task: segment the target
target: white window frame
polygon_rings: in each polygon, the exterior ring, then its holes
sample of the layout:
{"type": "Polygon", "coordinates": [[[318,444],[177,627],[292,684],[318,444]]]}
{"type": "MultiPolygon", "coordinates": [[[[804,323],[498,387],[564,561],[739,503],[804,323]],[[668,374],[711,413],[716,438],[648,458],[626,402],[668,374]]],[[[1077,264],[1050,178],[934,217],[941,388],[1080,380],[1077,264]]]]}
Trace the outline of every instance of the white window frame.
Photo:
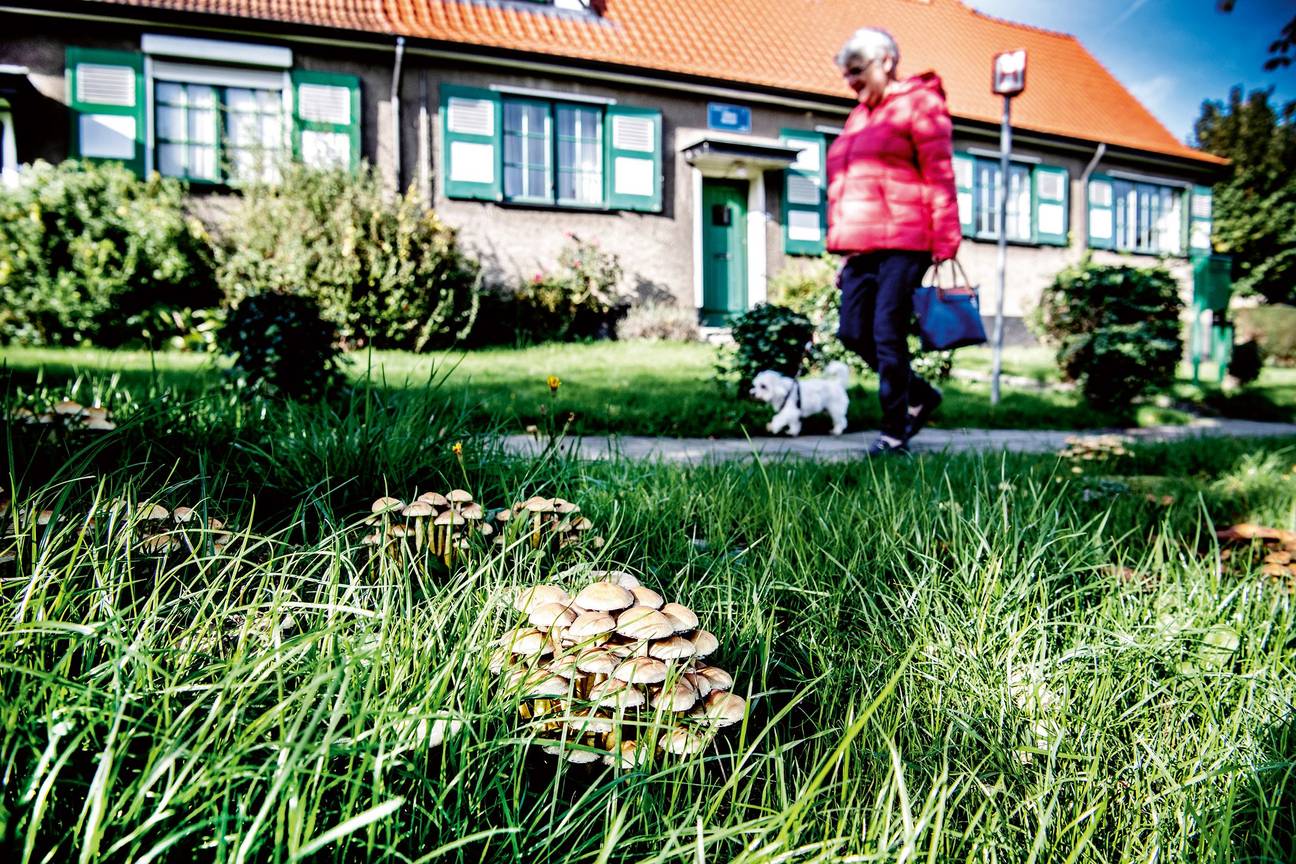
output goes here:
{"type": "Polygon", "coordinates": [[[16,133],[11,109],[5,100],[0,100],[0,186],[11,189],[19,184],[19,166],[16,151],[16,133]]]}
{"type": "MultiPolygon", "coordinates": [[[[1002,164],[997,160],[977,155],[973,163],[973,195],[976,202],[973,212],[973,238],[980,240],[998,240],[998,207],[997,182],[987,191],[980,181],[983,170],[993,171],[997,178],[1002,164]],[[982,228],[983,216],[988,213],[991,227],[982,228]],[[989,206],[983,207],[982,197],[990,196],[989,206]]],[[[1019,196],[1024,195],[1024,209],[1019,199],[1016,208],[1010,196],[1008,219],[1025,220],[1026,230],[1025,236],[1018,236],[1008,230],[1008,241],[1012,243],[1035,244],[1033,208],[1033,170],[1030,164],[1015,159],[1009,163],[1009,190],[1011,194],[1011,178],[1015,174],[1024,178],[1022,187],[1019,191],[1019,196]]]]}
{"type": "Polygon", "coordinates": [[[1181,184],[1155,182],[1120,173],[1110,173],[1112,192],[1112,249],[1135,254],[1181,257],[1185,255],[1183,232],[1185,190],[1181,184]],[[1150,224],[1144,212],[1152,194],[1157,197],[1158,224],[1150,224]],[[1150,242],[1143,243],[1145,235],[1150,242]]]}

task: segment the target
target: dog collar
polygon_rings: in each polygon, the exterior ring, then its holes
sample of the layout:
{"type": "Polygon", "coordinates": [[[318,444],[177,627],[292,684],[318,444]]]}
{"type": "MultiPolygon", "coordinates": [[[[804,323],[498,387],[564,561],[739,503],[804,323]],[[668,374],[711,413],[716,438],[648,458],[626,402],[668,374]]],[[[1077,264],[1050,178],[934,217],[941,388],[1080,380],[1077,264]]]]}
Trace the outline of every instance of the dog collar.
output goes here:
{"type": "Polygon", "coordinates": [[[796,401],[796,406],[799,412],[800,407],[799,390],[799,380],[794,379],[794,387],[784,399],[776,410],[776,413],[781,413],[790,400],[795,397],[796,401]]]}

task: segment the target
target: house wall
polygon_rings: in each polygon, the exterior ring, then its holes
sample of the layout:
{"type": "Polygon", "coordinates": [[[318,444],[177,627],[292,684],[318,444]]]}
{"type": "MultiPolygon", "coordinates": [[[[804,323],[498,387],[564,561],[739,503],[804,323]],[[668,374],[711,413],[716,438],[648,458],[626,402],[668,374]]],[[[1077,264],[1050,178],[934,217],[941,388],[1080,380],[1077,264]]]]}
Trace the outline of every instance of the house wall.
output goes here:
{"type": "MultiPolygon", "coordinates": [[[[577,77],[515,73],[484,66],[452,63],[410,51],[404,57],[400,91],[401,170],[398,178],[394,170],[395,134],[390,102],[394,49],[337,48],[289,41],[296,68],[355,74],[362,82],[362,149],[392,188],[418,187],[420,162],[418,122],[421,108],[427,108],[429,152],[425,154],[432,180],[432,205],[444,220],[460,229],[462,241],[484,259],[491,281],[513,285],[552,265],[571,233],[595,240],[622,260],[628,288],[641,297],[694,305],[693,171],[679,151],[706,131],[706,97],[667,89],[628,88],[577,77]],[[448,199],[440,179],[441,157],[440,87],[446,83],[479,87],[498,85],[575,93],[617,100],[618,104],[652,107],[662,111],[663,208],[661,213],[581,211],[448,199]]],[[[17,116],[20,160],[66,158],[70,125],[63,65],[66,45],[138,51],[141,33],[174,30],[105,24],[71,27],[57,19],[0,12],[6,38],[0,45],[0,64],[26,65],[41,100],[36,117],[17,116]]],[[[1018,146],[1014,152],[1066,168],[1070,179],[1070,247],[1010,246],[1005,311],[1010,320],[1009,336],[1023,332],[1019,324],[1059,269],[1080,259],[1085,250],[1080,246],[1086,212],[1081,177],[1088,159],[1084,154],[1018,146]]],[[[783,127],[811,130],[820,125],[841,126],[843,113],[807,112],[751,102],[754,137],[776,138],[783,127]]],[[[804,259],[784,255],[780,222],[782,173],[765,172],[764,225],[767,273],[772,276],[785,266],[803,266],[804,259]]],[[[983,312],[993,314],[995,300],[996,244],[965,238],[960,257],[971,278],[982,287],[983,312]]],[[[197,212],[216,221],[230,205],[228,193],[195,195],[197,212]]],[[[1094,260],[1144,265],[1156,262],[1151,257],[1095,252],[1094,260]]],[[[1186,259],[1169,259],[1187,298],[1191,295],[1191,271],[1186,259]]],[[[994,146],[994,141],[957,134],[955,148],[994,146]]],[[[1097,170],[1127,167],[1106,159],[1097,170]]],[[[1168,169],[1154,172],[1171,178],[1176,175],[1168,169]]]]}

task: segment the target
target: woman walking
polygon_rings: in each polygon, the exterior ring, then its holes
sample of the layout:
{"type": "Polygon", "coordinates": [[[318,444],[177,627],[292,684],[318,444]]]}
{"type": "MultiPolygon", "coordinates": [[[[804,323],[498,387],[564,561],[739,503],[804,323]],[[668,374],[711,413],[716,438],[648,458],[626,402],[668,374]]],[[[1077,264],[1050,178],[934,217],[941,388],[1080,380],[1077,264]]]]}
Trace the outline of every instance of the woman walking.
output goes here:
{"type": "Polygon", "coordinates": [[[910,370],[907,335],[913,308],[912,294],[930,265],[955,257],[962,237],[952,161],[952,125],[940,80],[934,72],[898,80],[899,49],[890,34],[877,28],[862,28],[852,35],[835,58],[846,82],[857,93],[858,103],[828,153],[828,251],[848,256],[838,275],[841,300],[839,335],[844,345],[861,356],[878,374],[882,419],[881,434],[868,450],[870,456],[907,452],[907,441],[922,428],[941,401],[941,392],[910,370]]]}

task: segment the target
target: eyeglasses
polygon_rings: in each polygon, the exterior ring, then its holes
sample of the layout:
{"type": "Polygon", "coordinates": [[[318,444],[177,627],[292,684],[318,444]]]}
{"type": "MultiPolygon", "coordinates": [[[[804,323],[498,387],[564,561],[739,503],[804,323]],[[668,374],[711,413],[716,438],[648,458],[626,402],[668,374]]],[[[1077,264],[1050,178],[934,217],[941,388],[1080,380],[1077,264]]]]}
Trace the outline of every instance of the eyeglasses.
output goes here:
{"type": "Polygon", "coordinates": [[[860,66],[852,66],[842,70],[843,77],[859,77],[872,65],[874,61],[870,61],[860,66]]]}

